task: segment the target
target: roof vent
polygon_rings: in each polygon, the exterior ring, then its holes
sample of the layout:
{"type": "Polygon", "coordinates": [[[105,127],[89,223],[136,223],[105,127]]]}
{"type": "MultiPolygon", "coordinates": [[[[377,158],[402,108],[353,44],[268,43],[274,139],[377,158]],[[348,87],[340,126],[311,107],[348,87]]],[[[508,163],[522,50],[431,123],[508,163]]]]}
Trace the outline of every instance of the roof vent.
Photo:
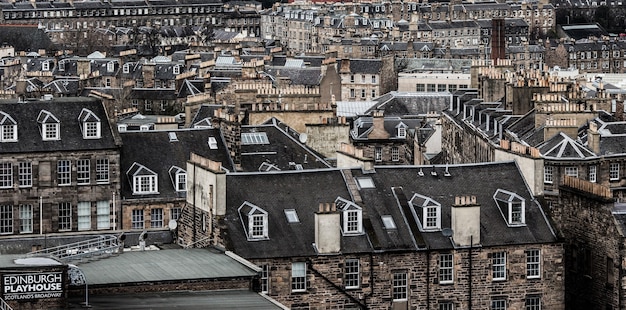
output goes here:
{"type": "Polygon", "coordinates": [[[423,171],[421,167],[418,173],[419,176],[422,177],[424,176],[424,172],[423,171]]]}
{"type": "Polygon", "coordinates": [[[448,169],[448,167],[446,164],[446,169],[444,173],[444,176],[447,177],[451,177],[451,175],[448,169]]]}
{"type": "Polygon", "coordinates": [[[168,132],[169,140],[170,142],[174,142],[178,141],[177,136],[175,132],[168,132]]]}
{"type": "Polygon", "coordinates": [[[431,176],[436,176],[438,175],[436,171],[435,170],[435,166],[432,167],[431,176]]]}

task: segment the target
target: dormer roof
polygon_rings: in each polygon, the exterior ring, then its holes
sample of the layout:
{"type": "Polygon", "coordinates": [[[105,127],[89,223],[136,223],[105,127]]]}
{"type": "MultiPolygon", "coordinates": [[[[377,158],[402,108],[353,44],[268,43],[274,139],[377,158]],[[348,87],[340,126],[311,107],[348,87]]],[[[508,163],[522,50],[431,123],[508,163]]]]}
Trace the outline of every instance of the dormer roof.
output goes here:
{"type": "Polygon", "coordinates": [[[2,145],[0,152],[6,153],[72,151],[87,150],[100,150],[117,148],[111,129],[107,122],[101,123],[100,139],[83,139],[82,124],[78,119],[84,109],[91,111],[93,117],[106,120],[107,118],[104,107],[100,101],[94,98],[81,98],[54,98],[50,100],[38,100],[19,103],[12,100],[6,100],[0,101],[0,110],[11,116],[17,123],[20,141],[42,141],[41,130],[41,124],[48,123],[60,124],[60,140],[51,140],[44,143],[12,143],[8,145],[2,145]]]}
{"type": "Polygon", "coordinates": [[[581,143],[574,140],[562,132],[558,134],[541,144],[537,147],[544,158],[557,159],[568,159],[572,160],[577,159],[585,159],[594,158],[597,156],[581,143]]]}

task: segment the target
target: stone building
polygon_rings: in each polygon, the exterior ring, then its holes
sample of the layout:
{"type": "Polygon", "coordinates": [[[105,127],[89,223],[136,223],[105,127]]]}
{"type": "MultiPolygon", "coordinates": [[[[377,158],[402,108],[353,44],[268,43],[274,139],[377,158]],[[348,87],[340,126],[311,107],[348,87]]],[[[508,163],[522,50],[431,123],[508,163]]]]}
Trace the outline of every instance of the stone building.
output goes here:
{"type": "Polygon", "coordinates": [[[65,99],[31,100],[25,102],[5,101],[0,104],[0,176],[0,233],[6,237],[48,234],[55,233],[74,234],[78,232],[105,231],[120,228],[120,146],[109,123],[109,118],[102,103],[94,98],[63,98],[65,99]]]}
{"type": "Polygon", "coordinates": [[[624,204],[615,202],[611,191],[608,187],[595,183],[564,175],[559,191],[558,201],[553,202],[550,213],[564,241],[565,257],[565,309],[620,309],[624,303],[624,288],[621,284],[624,280],[624,268],[623,264],[625,237],[624,233],[625,221],[624,204]]]}
{"type": "Polygon", "coordinates": [[[162,230],[167,229],[172,221],[178,220],[185,204],[190,173],[187,169],[186,162],[192,153],[201,154],[221,163],[224,169],[234,170],[234,164],[231,160],[224,138],[219,129],[198,128],[194,129],[147,131],[128,131],[120,133],[123,144],[120,169],[122,220],[118,228],[125,230],[162,230]]]}
{"type": "Polygon", "coordinates": [[[351,162],[364,167],[271,173],[226,173],[217,163],[194,156],[187,166],[196,168],[196,205],[188,194],[189,209],[184,210],[181,220],[181,235],[186,243],[219,244],[262,267],[260,283],[261,290],[292,309],[306,309],[331,307],[385,309],[439,308],[444,309],[490,308],[494,309],[519,308],[564,309],[563,268],[563,250],[541,207],[532,197],[516,165],[512,162],[461,166],[395,167],[374,166],[357,158],[351,162]],[[199,223],[212,223],[201,231],[199,223]],[[211,199],[199,201],[200,194],[211,199]]]}
{"type": "Polygon", "coordinates": [[[115,44],[130,45],[137,44],[152,47],[156,46],[155,37],[161,28],[174,27],[199,27],[209,24],[229,30],[243,33],[253,36],[260,36],[260,17],[258,13],[260,6],[254,5],[225,4],[220,1],[209,2],[199,0],[179,1],[159,1],[155,2],[133,1],[120,3],[113,2],[69,1],[39,2],[7,2],[0,5],[2,12],[2,24],[38,24],[48,32],[53,41],[69,49],[82,47],[77,43],[87,41],[87,44],[92,44],[96,33],[105,33],[103,40],[107,41],[98,47],[110,47],[115,44]],[[127,37],[116,32],[123,29],[133,37],[127,42],[115,42],[118,36],[127,37]],[[151,29],[147,34],[139,32],[146,27],[151,29]],[[148,42],[142,42],[145,35],[148,42]]]}

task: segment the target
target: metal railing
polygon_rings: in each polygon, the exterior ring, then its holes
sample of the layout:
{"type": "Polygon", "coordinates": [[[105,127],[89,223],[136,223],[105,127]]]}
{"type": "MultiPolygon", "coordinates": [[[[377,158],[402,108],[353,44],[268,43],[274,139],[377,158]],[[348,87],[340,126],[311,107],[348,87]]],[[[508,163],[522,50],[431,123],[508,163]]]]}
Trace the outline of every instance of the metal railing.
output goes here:
{"type": "Polygon", "coordinates": [[[8,305],[4,300],[5,299],[0,298],[0,310],[13,310],[13,308],[8,305]]]}
{"type": "Polygon", "coordinates": [[[76,260],[80,260],[88,258],[109,256],[118,252],[120,247],[120,243],[118,237],[113,235],[101,235],[96,238],[45,249],[28,253],[26,257],[52,257],[60,261],[65,262],[76,260]]]}

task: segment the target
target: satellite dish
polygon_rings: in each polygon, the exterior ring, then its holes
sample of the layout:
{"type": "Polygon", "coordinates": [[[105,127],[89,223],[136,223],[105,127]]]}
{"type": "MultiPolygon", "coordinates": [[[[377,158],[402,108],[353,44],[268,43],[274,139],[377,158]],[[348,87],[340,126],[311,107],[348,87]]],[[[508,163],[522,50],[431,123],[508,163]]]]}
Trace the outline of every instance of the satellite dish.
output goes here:
{"type": "Polygon", "coordinates": [[[303,133],[299,135],[299,141],[304,144],[305,143],[307,142],[308,136],[306,133],[303,133]]]}
{"type": "Polygon", "coordinates": [[[442,232],[443,236],[447,237],[451,237],[453,234],[453,230],[449,228],[445,228],[441,230],[443,231],[442,232]]]}
{"type": "Polygon", "coordinates": [[[173,219],[169,221],[168,226],[170,230],[175,230],[177,228],[177,224],[176,220],[173,219]]]}

